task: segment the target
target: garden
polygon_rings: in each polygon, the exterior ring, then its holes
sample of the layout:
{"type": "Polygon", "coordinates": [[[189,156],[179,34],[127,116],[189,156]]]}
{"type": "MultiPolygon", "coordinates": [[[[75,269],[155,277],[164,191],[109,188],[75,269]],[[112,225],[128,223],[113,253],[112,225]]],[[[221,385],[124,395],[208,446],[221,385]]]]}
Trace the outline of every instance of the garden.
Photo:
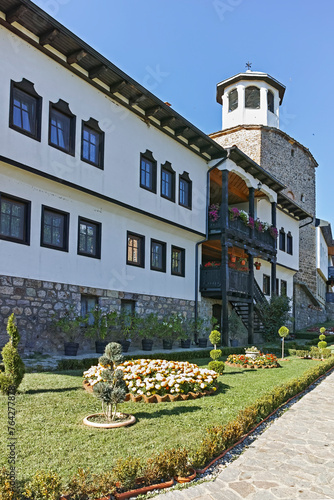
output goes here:
{"type": "MultiPolygon", "coordinates": [[[[229,353],[229,359],[215,346],[209,359],[207,351],[202,351],[206,357],[198,358],[198,350],[179,353],[179,360],[148,359],[144,361],[122,358],[120,351],[108,352],[117,358],[114,368],[123,365],[122,389],[125,397],[133,386],[145,393],[151,392],[163,396],[170,388],[179,389],[179,399],[150,404],[132,399],[118,404],[118,411],[135,416],[136,423],[130,426],[110,429],[93,428],[83,424],[85,416],[101,412],[101,402],[105,396],[88,392],[83,386],[83,380],[90,381],[90,385],[98,385],[98,378],[107,385],[111,380],[103,373],[107,369],[114,373],[111,358],[100,358],[100,369],[97,363],[87,369],[58,370],[53,372],[26,373],[16,393],[17,473],[19,485],[25,484],[25,497],[37,500],[44,498],[60,499],[60,492],[69,494],[69,499],[95,499],[107,494],[106,487],[121,492],[135,487],[139,477],[144,477],[146,484],[190,472],[190,468],[200,469],[236,441],[276,408],[309,385],[315,379],[334,366],[334,357],[305,360],[295,354],[283,359],[272,354],[265,365],[253,369],[251,363],[265,355],[254,346],[250,350],[247,366],[234,361],[229,353]],[[38,496],[39,484],[48,484],[53,496],[38,496]],[[225,367],[218,373],[211,369],[208,363],[217,363],[223,356],[225,367]],[[201,393],[200,397],[183,399],[181,393],[201,393]],[[179,379],[178,369],[184,374],[185,381],[179,379]],[[141,386],[149,378],[148,385],[141,386]],[[35,475],[37,468],[42,471],[35,475]],[[274,365],[275,369],[265,368],[274,365]]],[[[7,428],[7,397],[0,396],[0,421],[3,429],[7,428]]],[[[7,435],[3,432],[0,437],[0,466],[6,465],[7,435]]],[[[318,347],[320,356],[325,344],[318,347]]]]}

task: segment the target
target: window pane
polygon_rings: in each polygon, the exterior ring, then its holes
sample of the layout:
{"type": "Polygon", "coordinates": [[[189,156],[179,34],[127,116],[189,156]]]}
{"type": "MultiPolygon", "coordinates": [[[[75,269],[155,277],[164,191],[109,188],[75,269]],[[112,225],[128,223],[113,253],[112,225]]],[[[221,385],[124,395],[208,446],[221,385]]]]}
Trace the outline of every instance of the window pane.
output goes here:
{"type": "Polygon", "coordinates": [[[229,112],[233,111],[234,110],[238,107],[238,94],[237,89],[233,89],[229,94],[229,112]]]}
{"type": "Polygon", "coordinates": [[[65,150],[69,151],[70,139],[70,129],[71,119],[67,116],[52,108],[51,113],[51,119],[50,124],[51,130],[50,139],[51,143],[65,150]]]}
{"type": "Polygon", "coordinates": [[[2,197],[1,202],[0,234],[8,237],[18,239],[23,241],[25,236],[24,231],[26,215],[26,206],[24,203],[14,200],[10,200],[2,197]]]}
{"type": "Polygon", "coordinates": [[[170,199],[172,198],[173,173],[172,175],[172,173],[165,170],[162,170],[162,181],[161,183],[162,195],[170,199]]]}
{"type": "Polygon", "coordinates": [[[268,89],[267,98],[268,110],[274,113],[274,94],[269,90],[268,89]]]}
{"type": "Polygon", "coordinates": [[[189,206],[189,183],[183,179],[181,179],[180,182],[180,204],[184,205],[185,206],[189,206]]]}
{"type": "Polygon", "coordinates": [[[83,150],[82,154],[84,159],[93,163],[98,164],[99,160],[99,144],[100,134],[87,127],[84,127],[83,134],[83,150]]]}
{"type": "Polygon", "coordinates": [[[148,160],[144,158],[142,158],[141,163],[141,185],[151,190],[153,189],[153,163],[148,160]]]}
{"type": "Polygon", "coordinates": [[[163,265],[162,264],[162,257],[163,249],[162,244],[156,243],[152,243],[152,267],[160,269],[162,269],[163,265]]]}
{"type": "Polygon", "coordinates": [[[255,109],[259,109],[260,107],[260,92],[259,88],[255,87],[247,87],[245,90],[245,106],[246,108],[255,109]]]}
{"type": "Polygon", "coordinates": [[[36,99],[28,94],[16,88],[13,88],[13,124],[18,127],[28,132],[35,133],[36,131],[36,99]]]}
{"type": "Polygon", "coordinates": [[[61,248],[64,248],[65,243],[64,241],[65,215],[50,211],[51,210],[44,210],[43,236],[43,243],[61,248]]]}

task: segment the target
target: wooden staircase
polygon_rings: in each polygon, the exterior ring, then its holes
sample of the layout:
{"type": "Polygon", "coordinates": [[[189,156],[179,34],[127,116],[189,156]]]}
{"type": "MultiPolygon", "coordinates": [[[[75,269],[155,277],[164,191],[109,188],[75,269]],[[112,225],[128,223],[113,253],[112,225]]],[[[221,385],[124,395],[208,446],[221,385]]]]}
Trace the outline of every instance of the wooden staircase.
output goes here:
{"type": "MultiPolygon", "coordinates": [[[[262,322],[261,306],[268,302],[257,282],[254,277],[254,333],[262,334],[264,330],[264,326],[262,322]]],[[[248,303],[239,301],[230,301],[230,303],[242,321],[247,330],[248,328],[248,303]]]]}

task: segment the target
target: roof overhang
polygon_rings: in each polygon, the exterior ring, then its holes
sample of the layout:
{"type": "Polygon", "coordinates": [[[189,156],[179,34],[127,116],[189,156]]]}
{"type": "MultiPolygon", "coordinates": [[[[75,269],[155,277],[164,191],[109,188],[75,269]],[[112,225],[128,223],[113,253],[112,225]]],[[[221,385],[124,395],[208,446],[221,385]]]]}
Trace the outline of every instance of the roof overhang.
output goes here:
{"type": "Polygon", "coordinates": [[[218,103],[222,105],[222,97],[224,93],[225,88],[231,85],[235,84],[240,81],[258,81],[260,80],[265,82],[269,85],[277,89],[279,93],[280,103],[281,104],[285,93],[286,87],[268,74],[260,72],[248,71],[244,73],[240,73],[225,80],[217,84],[217,91],[216,98],[218,103]]]}
{"type": "Polygon", "coordinates": [[[280,208],[291,216],[299,220],[303,220],[307,218],[309,218],[313,219],[313,215],[307,212],[290,198],[284,194],[280,192],[278,195],[277,204],[279,208],[280,208]]]}

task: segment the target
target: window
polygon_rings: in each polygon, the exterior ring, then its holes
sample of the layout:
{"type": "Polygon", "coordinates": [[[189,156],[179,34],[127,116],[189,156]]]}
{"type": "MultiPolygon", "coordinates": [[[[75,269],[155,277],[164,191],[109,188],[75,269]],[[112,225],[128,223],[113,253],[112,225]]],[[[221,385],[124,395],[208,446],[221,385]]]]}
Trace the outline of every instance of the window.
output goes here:
{"type": "Polygon", "coordinates": [[[37,93],[34,88],[34,84],[23,78],[21,82],[17,82],[11,81],[10,112],[9,123],[9,127],[39,141],[41,140],[41,121],[42,99],[37,93]]]}
{"type": "Polygon", "coordinates": [[[246,108],[255,109],[260,109],[260,89],[254,86],[250,86],[245,89],[245,106],[246,108]]]}
{"type": "Polygon", "coordinates": [[[287,281],[283,280],[281,280],[281,295],[283,296],[287,296],[287,281]]]}
{"type": "Polygon", "coordinates": [[[293,238],[290,232],[288,232],[287,235],[287,253],[291,255],[293,254],[293,238]]]}
{"type": "Polygon", "coordinates": [[[276,278],[276,295],[279,295],[279,280],[280,279],[276,278]]]}
{"type": "Polygon", "coordinates": [[[228,96],[229,108],[229,112],[233,111],[233,110],[237,109],[238,105],[238,93],[237,89],[232,89],[234,90],[231,90],[228,96]]]}
{"type": "Polygon", "coordinates": [[[30,241],[30,202],[17,198],[12,197],[4,194],[0,194],[0,238],[15,242],[29,245],[30,241]]]}
{"type": "Polygon", "coordinates": [[[272,91],[268,90],[267,95],[267,102],[268,110],[273,113],[275,112],[274,109],[274,95],[272,91]]]}
{"type": "Polygon", "coordinates": [[[145,237],[137,234],[128,232],[127,235],[127,264],[136,266],[141,267],[145,267],[145,237]]]}
{"type": "Polygon", "coordinates": [[[187,172],[183,172],[183,174],[179,176],[179,204],[184,207],[190,209],[191,209],[192,205],[192,183],[187,172]]]}
{"type": "Polygon", "coordinates": [[[81,295],[81,316],[84,317],[88,314],[88,323],[85,323],[90,326],[94,324],[94,317],[92,313],[94,310],[98,305],[98,297],[91,295],[81,295]]]}
{"type": "Polygon", "coordinates": [[[89,163],[103,170],[104,154],[104,132],[100,128],[97,121],[90,117],[90,120],[86,122],[82,121],[82,138],[81,157],[82,161],[89,163]]]}
{"type": "Polygon", "coordinates": [[[286,238],[285,232],[283,228],[281,228],[279,232],[279,250],[286,252],[286,238]]]}
{"type": "Polygon", "coordinates": [[[136,304],[134,300],[122,299],[121,300],[121,313],[128,315],[134,315],[135,311],[135,304],[136,304]]]}
{"type": "Polygon", "coordinates": [[[69,104],[60,99],[57,103],[50,103],[49,120],[49,145],[54,147],[74,156],[75,152],[75,124],[76,118],[69,109],[69,104]]]}
{"type": "Polygon", "coordinates": [[[270,276],[266,275],[263,275],[263,293],[266,295],[270,295],[270,276]]]}
{"type": "Polygon", "coordinates": [[[171,166],[170,162],[166,161],[165,164],[161,165],[161,196],[171,201],[175,202],[175,172],[171,166]]]}
{"type": "Polygon", "coordinates": [[[185,251],[184,249],[173,246],[172,245],[171,262],[171,274],[184,277],[185,275],[185,251]]]}
{"type": "Polygon", "coordinates": [[[151,270],[161,271],[162,272],[166,272],[166,243],[152,239],[151,242],[151,270]]]}
{"type": "Polygon", "coordinates": [[[47,247],[64,251],[68,251],[68,234],[69,218],[69,214],[64,212],[53,209],[48,207],[42,206],[41,241],[41,246],[47,247]]]}
{"type": "Polygon", "coordinates": [[[146,150],[146,152],[141,154],[140,163],[140,187],[148,190],[156,194],[156,162],[153,156],[151,151],[146,150]]]}
{"type": "Polygon", "coordinates": [[[86,219],[79,217],[78,242],[78,254],[95,258],[100,258],[101,254],[101,224],[97,222],[86,219]]]}

